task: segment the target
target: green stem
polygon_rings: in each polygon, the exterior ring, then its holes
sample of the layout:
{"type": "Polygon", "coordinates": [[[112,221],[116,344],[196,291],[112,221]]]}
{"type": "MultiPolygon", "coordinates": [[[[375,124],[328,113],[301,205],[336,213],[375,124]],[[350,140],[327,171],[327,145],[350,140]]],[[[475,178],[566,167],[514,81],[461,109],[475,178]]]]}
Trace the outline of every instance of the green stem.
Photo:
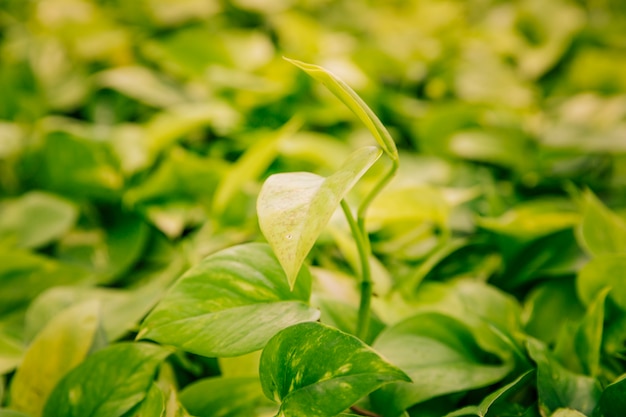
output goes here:
{"type": "Polygon", "coordinates": [[[369,243],[366,237],[362,233],[346,201],[342,200],[340,204],[347,220],[356,244],[361,266],[361,297],[357,325],[356,334],[360,339],[364,340],[367,334],[368,328],[364,325],[369,323],[369,307],[371,296],[371,273],[369,261],[369,243]]]}
{"type": "Polygon", "coordinates": [[[371,311],[372,285],[371,271],[369,259],[371,252],[371,247],[365,223],[365,217],[366,211],[373,200],[395,175],[399,165],[397,159],[392,159],[392,165],[390,169],[380,181],[375,185],[362,202],[358,209],[356,222],[349,207],[346,202],[342,200],[341,205],[348,222],[356,243],[361,263],[361,293],[356,332],[356,336],[363,340],[366,338],[369,330],[371,311]]]}

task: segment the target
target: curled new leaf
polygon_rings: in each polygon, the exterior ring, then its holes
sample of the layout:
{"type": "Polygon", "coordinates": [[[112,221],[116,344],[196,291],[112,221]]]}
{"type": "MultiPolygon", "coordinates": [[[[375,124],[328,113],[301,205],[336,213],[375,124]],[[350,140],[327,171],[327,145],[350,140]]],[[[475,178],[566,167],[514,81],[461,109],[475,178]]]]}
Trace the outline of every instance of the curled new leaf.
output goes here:
{"type": "Polygon", "coordinates": [[[303,70],[310,76],[323,84],[353,112],[365,125],[375,138],[386,154],[393,160],[398,160],[398,152],[395,143],[387,130],[383,125],[379,119],[361,98],[357,94],[353,89],[331,72],[319,66],[285,58],[288,61],[303,70]]]}
{"type": "Polygon", "coordinates": [[[301,172],[276,174],[269,177],[263,186],[257,201],[257,210],[261,229],[285,271],[291,288],[293,288],[302,263],[343,198],[361,177],[381,155],[381,151],[376,147],[366,147],[356,150],[338,171],[326,178],[311,173],[301,172]]]}

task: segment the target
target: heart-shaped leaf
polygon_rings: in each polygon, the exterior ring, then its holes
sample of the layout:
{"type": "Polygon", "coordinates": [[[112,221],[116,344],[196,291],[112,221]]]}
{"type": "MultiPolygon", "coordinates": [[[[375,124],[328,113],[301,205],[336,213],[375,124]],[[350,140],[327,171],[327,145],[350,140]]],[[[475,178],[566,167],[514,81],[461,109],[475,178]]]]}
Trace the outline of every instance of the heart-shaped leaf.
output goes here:
{"type": "Polygon", "coordinates": [[[48,396],[58,381],[69,371],[83,361],[91,349],[99,327],[100,307],[98,301],[87,301],[66,309],[54,317],[33,341],[25,354],[21,365],[17,370],[11,385],[11,408],[34,415],[40,415],[48,396]]]}
{"type": "Polygon", "coordinates": [[[171,352],[156,345],[144,343],[121,343],[110,346],[95,353],[65,376],[53,390],[44,408],[43,417],[55,417],[59,416],[74,417],[90,416],[95,417],[117,417],[122,416],[145,398],[153,381],[158,366],[171,352]]]}
{"type": "Polygon", "coordinates": [[[395,416],[411,406],[440,395],[483,387],[499,381],[511,371],[512,365],[502,361],[480,348],[469,328],[456,319],[439,313],[424,312],[407,319],[383,331],[373,345],[380,352],[395,363],[411,377],[413,384],[401,382],[391,384],[373,394],[372,399],[373,403],[384,416],[395,416]]]}
{"type": "Polygon", "coordinates": [[[393,160],[398,160],[398,152],[395,143],[387,130],[374,113],[352,88],[331,72],[319,66],[285,58],[286,60],[295,65],[304,71],[310,76],[323,84],[355,114],[365,125],[375,138],[386,154],[393,160]]]}
{"type": "Polygon", "coordinates": [[[263,185],[257,201],[257,210],[261,229],[285,271],[291,288],[295,283],[297,274],[304,260],[345,195],[381,155],[380,149],[376,147],[364,147],[354,152],[337,172],[326,178],[308,172],[281,173],[270,176],[263,185]]]}
{"type": "Polygon", "coordinates": [[[342,412],[364,396],[383,385],[395,381],[409,381],[408,377],[399,369],[385,360],[374,350],[355,337],[319,323],[301,323],[285,329],[271,339],[262,353],[260,367],[261,382],[266,396],[281,403],[279,416],[288,417],[332,417],[342,412]]]}
{"type": "Polygon", "coordinates": [[[232,247],[210,255],[180,278],[144,321],[138,338],[150,339],[191,352],[206,356],[236,356],[261,349],[274,334],[286,327],[299,322],[315,320],[319,317],[319,312],[308,305],[312,278],[306,268],[300,270],[298,284],[291,291],[281,267],[269,246],[261,243],[250,243],[232,247]]]}

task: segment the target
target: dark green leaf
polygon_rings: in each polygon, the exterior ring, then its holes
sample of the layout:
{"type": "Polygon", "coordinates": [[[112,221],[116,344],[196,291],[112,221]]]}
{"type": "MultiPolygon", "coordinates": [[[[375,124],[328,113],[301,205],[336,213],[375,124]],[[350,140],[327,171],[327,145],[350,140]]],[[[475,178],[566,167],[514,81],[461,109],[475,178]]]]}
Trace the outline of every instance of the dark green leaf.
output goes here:
{"type": "Polygon", "coordinates": [[[409,379],[404,373],[381,357],[378,353],[355,337],[319,323],[302,323],[287,328],[276,335],[269,341],[262,354],[260,368],[261,381],[265,395],[281,404],[280,415],[287,417],[305,416],[312,417],[332,417],[351,406],[362,397],[383,385],[398,380],[408,381],[409,379]]]}
{"type": "Polygon", "coordinates": [[[574,373],[561,366],[544,345],[535,339],[528,339],[528,352],[537,365],[537,386],[540,409],[544,415],[548,415],[560,408],[571,408],[588,415],[592,412],[598,401],[601,391],[598,383],[594,378],[574,373]]]}
{"type": "Polygon", "coordinates": [[[596,408],[593,413],[593,417],[622,417],[626,408],[626,375],[622,375],[620,378],[609,385],[605,388],[601,395],[596,408]]]}

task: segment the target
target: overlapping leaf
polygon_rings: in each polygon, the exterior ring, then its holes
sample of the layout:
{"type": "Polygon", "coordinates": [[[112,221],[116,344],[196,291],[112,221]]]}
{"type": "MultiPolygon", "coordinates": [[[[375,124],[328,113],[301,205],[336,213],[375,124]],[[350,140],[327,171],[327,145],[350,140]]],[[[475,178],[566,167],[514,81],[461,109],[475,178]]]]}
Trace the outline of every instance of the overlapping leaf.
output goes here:
{"type": "Polygon", "coordinates": [[[362,397],[379,387],[393,381],[408,381],[406,374],[385,360],[374,350],[356,338],[333,328],[317,323],[302,323],[285,329],[272,338],[263,351],[260,367],[261,382],[266,396],[280,403],[280,416],[289,417],[334,417],[352,405],[362,397]]]}
{"type": "Polygon", "coordinates": [[[310,294],[311,279],[307,269],[302,267],[297,285],[291,290],[279,263],[267,244],[251,243],[232,247],[211,255],[182,276],[144,321],[138,337],[153,340],[206,356],[236,356],[262,348],[269,339],[280,330],[292,324],[318,319],[319,313],[307,304],[310,294]]]}

